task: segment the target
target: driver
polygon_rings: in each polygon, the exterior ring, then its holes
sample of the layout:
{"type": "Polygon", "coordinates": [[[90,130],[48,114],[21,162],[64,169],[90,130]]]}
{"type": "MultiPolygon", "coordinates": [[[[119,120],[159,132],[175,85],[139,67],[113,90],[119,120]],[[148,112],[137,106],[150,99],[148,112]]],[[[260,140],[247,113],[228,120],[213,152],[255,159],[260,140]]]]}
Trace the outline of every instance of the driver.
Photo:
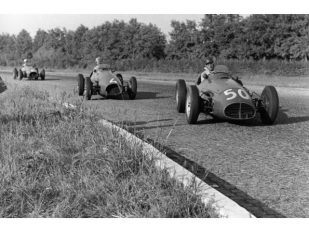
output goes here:
{"type": "Polygon", "coordinates": [[[96,65],[97,66],[95,66],[93,71],[95,72],[99,70],[106,70],[110,69],[110,66],[108,64],[104,64],[103,61],[104,60],[100,57],[98,57],[95,59],[96,65]]]}
{"type": "Polygon", "coordinates": [[[23,62],[23,67],[28,66],[28,64],[29,64],[27,59],[24,59],[23,62]]]}
{"type": "Polygon", "coordinates": [[[214,62],[212,58],[207,58],[206,61],[205,65],[204,70],[199,76],[196,82],[196,85],[198,85],[206,79],[208,79],[209,75],[213,73],[214,67],[214,62]]]}
{"type": "Polygon", "coordinates": [[[91,80],[94,84],[99,85],[100,80],[105,79],[111,78],[110,77],[111,74],[112,76],[111,69],[111,68],[109,64],[105,64],[103,63],[103,59],[101,57],[97,57],[95,60],[96,65],[90,75],[91,80]],[[93,73],[96,73],[99,72],[101,73],[98,75],[93,73]]]}

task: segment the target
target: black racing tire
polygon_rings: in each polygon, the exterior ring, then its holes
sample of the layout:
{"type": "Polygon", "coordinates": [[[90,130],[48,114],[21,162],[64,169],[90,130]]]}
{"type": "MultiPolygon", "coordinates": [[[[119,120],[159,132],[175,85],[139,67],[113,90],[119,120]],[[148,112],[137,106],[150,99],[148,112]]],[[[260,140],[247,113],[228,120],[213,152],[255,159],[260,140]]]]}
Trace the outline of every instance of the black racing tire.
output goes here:
{"type": "Polygon", "coordinates": [[[45,69],[42,69],[39,75],[40,75],[41,80],[45,80],[45,69]]]}
{"type": "Polygon", "coordinates": [[[187,90],[186,104],[185,109],[187,122],[190,124],[195,124],[197,121],[200,111],[200,104],[199,93],[198,89],[196,85],[190,85],[187,90]]]}
{"type": "Polygon", "coordinates": [[[85,99],[87,100],[91,100],[92,92],[92,83],[90,77],[86,77],[85,80],[85,99]]]}
{"type": "Polygon", "coordinates": [[[79,96],[83,96],[85,88],[85,79],[83,75],[82,74],[78,74],[77,76],[78,86],[78,94],[79,96]]]}
{"type": "Polygon", "coordinates": [[[121,74],[119,72],[117,75],[116,73],[116,77],[120,80],[122,87],[123,85],[123,78],[121,74]]]}
{"type": "Polygon", "coordinates": [[[261,98],[263,106],[260,109],[260,115],[262,123],[268,125],[273,124],[277,117],[279,110],[279,99],[277,91],[274,86],[266,86],[263,91],[261,95],[261,98]]]}
{"type": "Polygon", "coordinates": [[[18,76],[18,72],[16,68],[14,68],[13,71],[13,79],[16,79],[18,76]]]}
{"type": "Polygon", "coordinates": [[[136,98],[137,92],[137,82],[136,77],[132,76],[129,80],[128,95],[130,97],[128,98],[132,100],[136,98]]]}
{"type": "Polygon", "coordinates": [[[176,83],[176,93],[175,91],[176,105],[177,110],[179,113],[183,113],[185,112],[186,102],[187,91],[186,82],[182,79],[178,79],[176,83]]]}
{"type": "Polygon", "coordinates": [[[21,69],[19,69],[18,74],[18,79],[21,80],[23,79],[23,73],[21,69]]]}

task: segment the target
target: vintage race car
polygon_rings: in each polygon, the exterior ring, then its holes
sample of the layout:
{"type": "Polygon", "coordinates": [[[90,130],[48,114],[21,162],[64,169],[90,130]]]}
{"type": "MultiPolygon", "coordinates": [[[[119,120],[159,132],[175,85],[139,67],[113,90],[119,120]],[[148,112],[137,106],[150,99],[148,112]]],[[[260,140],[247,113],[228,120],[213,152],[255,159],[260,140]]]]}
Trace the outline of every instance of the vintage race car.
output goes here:
{"type": "Polygon", "coordinates": [[[39,69],[35,66],[30,66],[26,65],[28,66],[23,66],[22,68],[17,71],[17,70],[15,67],[13,70],[13,78],[16,79],[22,80],[23,78],[27,78],[30,80],[38,80],[38,78],[41,78],[41,80],[45,80],[45,71],[43,68],[39,73],[39,69]]]}
{"type": "Polygon", "coordinates": [[[234,78],[230,75],[227,67],[223,65],[219,65],[214,68],[214,73],[209,76],[209,78],[203,81],[198,85],[191,85],[187,87],[185,81],[181,79],[176,82],[176,99],[177,111],[181,113],[185,112],[187,121],[189,124],[193,124],[197,122],[198,117],[201,112],[205,113],[219,119],[236,121],[249,120],[255,118],[258,112],[263,124],[273,124],[276,119],[279,109],[279,99],[275,87],[271,86],[266,86],[260,95],[245,88],[242,83],[238,78],[234,78]]]}
{"type": "Polygon", "coordinates": [[[7,86],[6,85],[2,79],[0,75],[0,94],[7,90],[7,86]]]}
{"type": "Polygon", "coordinates": [[[121,74],[116,74],[108,67],[96,69],[91,73],[89,77],[85,77],[81,74],[78,74],[77,78],[78,82],[78,93],[80,96],[85,95],[86,100],[90,100],[93,95],[98,95],[102,96],[106,98],[118,98],[118,99],[122,98],[124,93],[127,93],[130,99],[135,99],[137,92],[137,81],[135,77],[131,77],[128,82],[125,82],[121,74]]]}

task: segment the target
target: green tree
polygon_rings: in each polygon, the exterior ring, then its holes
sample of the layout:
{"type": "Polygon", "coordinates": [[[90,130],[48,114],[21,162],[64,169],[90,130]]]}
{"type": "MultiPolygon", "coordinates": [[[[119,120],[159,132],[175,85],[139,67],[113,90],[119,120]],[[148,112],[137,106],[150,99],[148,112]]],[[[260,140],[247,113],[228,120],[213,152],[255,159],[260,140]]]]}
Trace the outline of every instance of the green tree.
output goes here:
{"type": "Polygon", "coordinates": [[[35,52],[45,45],[47,41],[48,35],[49,34],[45,31],[40,29],[36,32],[36,34],[33,41],[33,52],[35,52]]]}
{"type": "Polygon", "coordinates": [[[278,58],[282,58],[288,60],[292,59],[301,60],[308,60],[308,48],[309,34],[308,30],[309,26],[309,15],[277,15],[276,28],[277,36],[274,42],[274,52],[278,58]]]}
{"type": "Polygon", "coordinates": [[[27,31],[23,29],[17,36],[16,39],[16,46],[18,55],[23,56],[25,56],[27,53],[32,51],[32,39],[30,35],[27,31]]]}
{"type": "Polygon", "coordinates": [[[1,65],[5,66],[11,64],[9,63],[15,60],[19,58],[18,57],[16,46],[16,38],[13,34],[12,36],[8,34],[1,34],[0,37],[0,65],[1,65]]]}
{"type": "Polygon", "coordinates": [[[181,59],[185,58],[192,59],[200,55],[199,48],[202,41],[200,34],[200,32],[198,31],[196,22],[191,20],[187,20],[186,23],[173,20],[171,23],[171,25],[173,29],[171,33],[170,34],[170,38],[171,38],[167,48],[167,52],[169,57],[173,59],[181,59]]]}

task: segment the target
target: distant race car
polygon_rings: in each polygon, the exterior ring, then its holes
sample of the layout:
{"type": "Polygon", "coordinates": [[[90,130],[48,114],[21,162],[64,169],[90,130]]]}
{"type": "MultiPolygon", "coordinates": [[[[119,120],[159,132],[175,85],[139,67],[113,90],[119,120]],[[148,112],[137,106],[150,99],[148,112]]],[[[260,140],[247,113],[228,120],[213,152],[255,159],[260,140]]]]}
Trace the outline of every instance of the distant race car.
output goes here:
{"type": "Polygon", "coordinates": [[[106,98],[122,98],[123,94],[127,93],[130,99],[135,99],[137,92],[137,81],[135,77],[131,77],[128,82],[123,81],[123,78],[121,74],[114,74],[110,68],[107,66],[104,68],[100,68],[93,71],[89,77],[85,77],[81,74],[78,74],[77,78],[78,82],[78,92],[80,96],[85,95],[86,100],[90,100],[93,95],[98,95],[102,96],[106,98]]]}
{"type": "Polygon", "coordinates": [[[7,90],[7,86],[6,85],[2,79],[0,75],[0,93],[2,93],[7,90]]]}
{"type": "Polygon", "coordinates": [[[22,80],[23,78],[27,78],[30,80],[37,80],[40,78],[41,80],[45,80],[45,71],[43,68],[39,73],[39,69],[35,66],[29,65],[30,66],[26,65],[28,66],[22,66],[17,72],[17,70],[15,67],[13,70],[13,78],[16,79],[22,80]]]}
{"type": "Polygon", "coordinates": [[[228,120],[241,121],[255,118],[256,114],[259,113],[263,124],[273,124],[276,119],[279,109],[279,99],[275,87],[271,86],[266,86],[260,95],[250,91],[244,87],[242,83],[238,78],[234,78],[230,75],[227,67],[223,65],[217,65],[214,70],[214,73],[209,76],[209,78],[203,81],[198,85],[191,85],[187,87],[185,81],[181,79],[178,80],[176,84],[176,99],[177,111],[181,113],[185,111],[187,122],[190,124],[195,124],[201,112],[223,120],[228,120]]]}

